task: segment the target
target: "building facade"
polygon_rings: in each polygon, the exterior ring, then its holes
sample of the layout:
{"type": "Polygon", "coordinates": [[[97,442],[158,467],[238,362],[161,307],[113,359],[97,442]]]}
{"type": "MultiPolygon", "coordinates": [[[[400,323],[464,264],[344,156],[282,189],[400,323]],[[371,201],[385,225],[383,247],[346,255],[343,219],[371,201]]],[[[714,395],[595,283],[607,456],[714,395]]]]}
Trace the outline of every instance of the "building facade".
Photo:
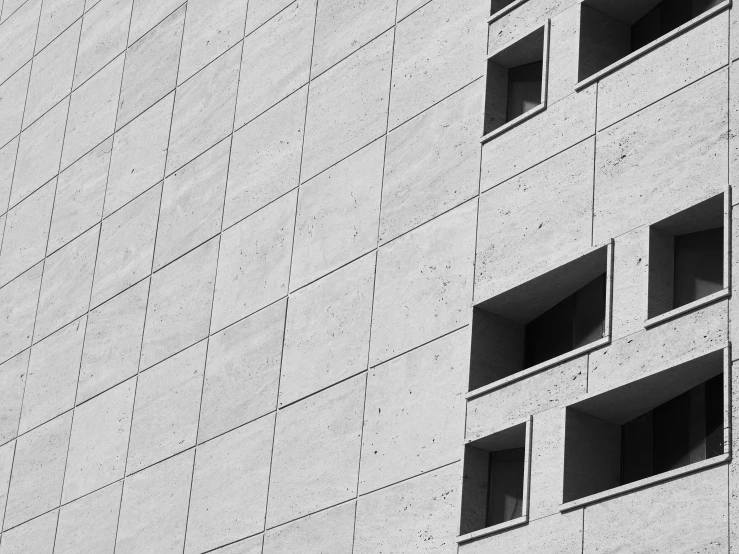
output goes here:
{"type": "Polygon", "coordinates": [[[732,181],[739,159],[735,134],[739,109],[734,60],[739,59],[739,10],[727,0],[0,0],[0,554],[206,553],[247,554],[729,553],[739,549],[739,475],[732,457],[732,340],[737,334],[732,273],[732,181]]]}

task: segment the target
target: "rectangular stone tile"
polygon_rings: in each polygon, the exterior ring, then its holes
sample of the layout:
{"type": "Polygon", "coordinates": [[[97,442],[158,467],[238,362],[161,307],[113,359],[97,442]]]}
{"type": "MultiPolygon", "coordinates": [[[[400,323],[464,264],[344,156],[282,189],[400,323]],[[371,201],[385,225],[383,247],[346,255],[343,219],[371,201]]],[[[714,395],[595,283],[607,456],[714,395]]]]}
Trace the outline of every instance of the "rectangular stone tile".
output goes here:
{"type": "Polygon", "coordinates": [[[22,108],[24,127],[28,126],[71,92],[73,75],[81,26],[81,20],[72,25],[35,57],[26,99],[25,109],[22,108]]]}
{"type": "Polygon", "coordinates": [[[69,412],[20,437],[17,442],[4,522],[5,531],[54,508],[59,506],[72,418],[73,413],[69,412]]]}
{"type": "Polygon", "coordinates": [[[28,368],[19,429],[21,434],[53,418],[74,406],[78,380],[83,341],[86,327],[86,317],[84,316],[32,347],[28,368]]]}
{"type": "Polygon", "coordinates": [[[175,105],[172,123],[169,152],[167,160],[167,174],[177,169],[228,135],[232,130],[238,82],[241,46],[237,45],[219,58],[179,88],[175,105]]]}
{"type": "MultiPolygon", "coordinates": [[[[729,339],[734,344],[739,344],[739,296],[736,291],[739,284],[739,279],[736,278],[739,276],[739,256],[731,256],[730,266],[732,277],[731,289],[732,295],[729,300],[729,339]]],[[[731,225],[732,227],[731,244],[739,244],[739,218],[732,216],[731,225]]],[[[739,351],[732,349],[732,360],[739,358],[739,351]]]]}
{"type": "Polygon", "coordinates": [[[466,426],[466,439],[475,439],[505,428],[510,424],[521,420],[527,416],[565,405],[586,393],[588,385],[587,381],[588,359],[583,356],[511,384],[468,402],[466,426]]]}
{"type": "Polygon", "coordinates": [[[0,84],[27,62],[32,56],[42,0],[29,0],[15,13],[13,18],[3,25],[3,30],[0,34],[0,84]]]}
{"type": "Polygon", "coordinates": [[[34,328],[34,322],[39,295],[43,266],[41,262],[0,289],[0,361],[4,361],[24,349],[30,346],[34,328]]]}
{"type": "Polygon", "coordinates": [[[0,7],[2,9],[2,13],[0,16],[0,20],[4,21],[11,15],[20,7],[25,3],[25,0],[6,0],[8,1],[3,3],[0,7]]]}
{"type": "Polygon", "coordinates": [[[614,553],[623,552],[638,544],[642,551],[657,554],[684,554],[698,552],[728,552],[727,468],[722,466],[687,476],[590,506],[585,509],[583,553],[614,553]]]}
{"type": "Polygon", "coordinates": [[[378,255],[373,316],[370,364],[375,365],[460,327],[468,322],[471,303],[477,202],[469,202],[382,247],[378,255]]]}
{"type": "Polygon", "coordinates": [[[162,187],[157,185],[126,206],[103,221],[97,257],[92,297],[92,306],[97,305],[124,290],[149,274],[151,270],[162,187]]]}
{"type": "Polygon", "coordinates": [[[184,543],[194,458],[194,450],[190,450],[127,478],[124,487],[115,551],[118,554],[133,554],[143,552],[155,552],[159,554],[181,554],[184,543]]]}
{"type": "Polygon", "coordinates": [[[480,107],[483,101],[484,81],[480,81],[453,95],[390,133],[388,139],[380,230],[380,241],[384,242],[412,229],[477,194],[479,185],[480,147],[478,142],[480,125],[480,107]]]}
{"type": "Polygon", "coordinates": [[[78,88],[71,95],[64,147],[62,154],[62,169],[70,165],[113,133],[114,129],[124,61],[124,56],[120,55],[113,61],[78,88]]]}
{"type": "Polygon", "coordinates": [[[535,414],[533,418],[532,430],[531,473],[529,487],[529,518],[533,520],[559,514],[559,509],[562,502],[563,480],[565,416],[566,412],[564,408],[556,408],[547,411],[535,414]]]}
{"type": "Polygon", "coordinates": [[[198,437],[202,442],[262,416],[276,409],[285,320],[286,301],[280,301],[210,337],[198,437]]]}
{"type": "Polygon", "coordinates": [[[241,71],[241,82],[245,84],[240,89],[237,103],[236,126],[240,127],[307,83],[309,78],[316,8],[316,0],[298,0],[245,39],[241,71]]]}
{"type": "Polygon", "coordinates": [[[370,370],[368,378],[359,493],[363,494],[459,460],[462,453],[461,445],[464,437],[465,388],[469,366],[469,331],[463,329],[370,370]]]}
{"type": "Polygon", "coordinates": [[[248,0],[190,0],[188,4],[187,20],[183,40],[178,83],[183,82],[242,39],[243,35],[248,0]]]}
{"type": "Polygon", "coordinates": [[[648,227],[641,227],[615,238],[614,252],[613,291],[612,321],[611,333],[614,340],[642,330],[647,316],[647,288],[649,233],[648,227]]]}
{"type": "Polygon", "coordinates": [[[100,221],[102,216],[111,151],[113,141],[109,138],[60,174],[57,180],[56,191],[47,252],[52,253],[100,221]]]}
{"type": "Polygon", "coordinates": [[[593,175],[592,165],[596,142],[591,138],[534,167],[522,174],[484,193],[480,200],[475,285],[475,303],[480,302],[547,272],[591,250],[593,175]]]}
{"type": "Polygon", "coordinates": [[[15,205],[56,175],[59,170],[59,159],[62,152],[62,147],[69,100],[65,99],[49,111],[21,134],[18,149],[13,184],[10,195],[10,206],[15,205]]]}
{"type": "Polygon", "coordinates": [[[134,399],[135,379],[129,380],[77,407],[75,411],[69,448],[62,501],[67,503],[123,477],[134,399]]]}
{"type": "Polygon", "coordinates": [[[282,195],[298,186],[307,98],[307,86],[269,110],[234,133],[226,197],[224,226],[228,227],[282,195]]]}
{"type": "Polygon", "coordinates": [[[170,94],[116,133],[109,172],[104,215],[107,216],[164,178],[164,170],[166,161],[174,94],[170,94]]]}
{"type": "Polygon", "coordinates": [[[135,0],[133,8],[129,39],[129,45],[136,41],[184,3],[184,0],[135,0]]]}
{"type": "Polygon", "coordinates": [[[38,28],[38,35],[36,39],[36,52],[38,52],[58,36],[82,15],[84,7],[84,0],[57,0],[44,2],[42,6],[38,28]]]}
{"type": "Polygon", "coordinates": [[[154,260],[154,270],[158,269],[205,241],[216,235],[220,230],[221,226],[231,141],[226,139],[168,177],[164,183],[154,260]]]}
{"type": "Polygon", "coordinates": [[[547,102],[553,104],[566,97],[576,92],[575,87],[579,80],[580,51],[581,4],[578,1],[551,19],[549,46],[549,61],[547,91],[547,102]]]}
{"type": "Polygon", "coordinates": [[[489,3],[472,0],[434,0],[397,24],[393,67],[393,77],[389,126],[393,128],[414,116],[483,75],[485,71],[486,54],[485,45],[486,18],[489,12],[489,3]]]}
{"type": "Polygon", "coordinates": [[[297,191],[286,195],[227,230],[222,235],[223,242],[219,259],[219,269],[214,302],[212,331],[216,331],[287,295],[290,258],[295,217],[297,191]]]}
{"type": "Polygon", "coordinates": [[[367,369],[372,307],[375,263],[376,257],[370,254],[292,294],[288,307],[280,385],[279,402],[281,406],[295,401],[332,385],[367,369]]]}
{"type": "Polygon", "coordinates": [[[355,503],[351,502],[307,517],[269,531],[265,534],[264,543],[264,550],[259,552],[265,554],[280,554],[299,551],[303,554],[350,554],[352,550],[355,509],[355,503]]]}
{"type": "Polygon", "coordinates": [[[0,256],[0,284],[5,284],[44,258],[46,252],[49,229],[56,185],[56,180],[54,179],[15,206],[8,212],[0,256]]]}
{"type": "MultiPolygon", "coordinates": [[[[152,30],[131,46],[126,56],[122,87],[120,96],[116,127],[120,128],[175,88],[186,7],[183,6],[169,16],[152,30]]],[[[141,2],[137,1],[134,6],[135,11],[141,2]]]]}
{"type": "Polygon", "coordinates": [[[237,542],[219,549],[215,552],[219,554],[262,554],[263,535],[259,535],[248,539],[237,542]]]}
{"type": "Polygon", "coordinates": [[[279,12],[292,3],[293,0],[251,0],[248,6],[246,26],[246,33],[247,35],[260,26],[279,12]]]}
{"type": "Polygon", "coordinates": [[[359,375],[286,408],[278,413],[269,494],[267,522],[269,528],[356,497],[357,475],[360,451],[363,400],[365,395],[366,375],[359,375]]]}
{"type": "Polygon", "coordinates": [[[124,51],[126,47],[133,0],[101,0],[85,13],[79,44],[79,49],[74,77],[74,84],[75,88],[79,86],[117,56],[124,51]]]}
{"type": "Polygon", "coordinates": [[[729,17],[728,12],[724,12],[647,54],[599,81],[598,88],[598,128],[603,129],[627,116],[708,75],[728,63],[728,41],[729,17]]]}
{"type": "Polygon", "coordinates": [[[728,302],[725,301],[682,316],[678,318],[647,330],[643,330],[614,342],[610,346],[593,352],[590,356],[588,392],[604,391],[661,371],[724,347],[728,340],[728,302]]]}
{"type": "Polygon", "coordinates": [[[304,182],[385,133],[387,121],[387,112],[393,45],[393,32],[387,32],[323,74],[312,83],[309,99],[301,178],[304,182]]]}
{"type": "Polygon", "coordinates": [[[268,416],[241,427],[198,447],[192,487],[185,554],[200,553],[254,534],[263,530],[270,476],[270,461],[274,427],[274,416],[268,416]]]}
{"type": "Polygon", "coordinates": [[[147,312],[140,367],[144,369],[193,344],[208,335],[218,252],[218,238],[215,238],[155,274],[152,279],[147,312]]]}
{"type": "Polygon", "coordinates": [[[0,446],[0,524],[4,518],[7,496],[11,475],[11,473],[16,443],[13,441],[0,446]]]}
{"type": "Polygon", "coordinates": [[[62,507],[59,513],[59,519],[54,552],[58,554],[114,554],[115,541],[123,483],[120,481],[62,507]]]}
{"type": "Polygon", "coordinates": [[[0,444],[9,441],[17,435],[29,358],[29,350],[27,350],[0,365],[0,411],[0,444]]]}
{"type": "Polygon", "coordinates": [[[522,172],[593,135],[595,128],[596,95],[593,87],[572,95],[553,105],[549,105],[546,110],[527,121],[511,129],[489,142],[483,147],[482,162],[481,190],[484,191],[522,172]]]}
{"type": "Polygon", "coordinates": [[[52,554],[54,550],[54,542],[57,523],[58,511],[53,511],[4,533],[2,543],[0,547],[0,554],[24,554],[32,552],[35,554],[52,554]]]}
{"type": "Polygon", "coordinates": [[[201,342],[140,374],[138,379],[127,465],[127,473],[133,473],[195,445],[197,432],[207,341],[201,342]]]}
{"type": "Polygon", "coordinates": [[[299,199],[291,271],[291,289],[294,290],[370,251],[377,245],[377,233],[383,182],[382,171],[384,162],[385,140],[379,139],[300,187],[299,199]]]}
{"type": "Polygon", "coordinates": [[[0,144],[5,144],[20,132],[23,118],[24,106],[26,99],[30,78],[31,64],[28,63],[5,82],[0,85],[0,120],[4,121],[0,130],[0,144]]]}
{"type": "Polygon", "coordinates": [[[147,299],[149,290],[149,279],[139,283],[90,312],[81,364],[77,402],[81,403],[136,374],[138,370],[141,341],[144,325],[147,299]]]}
{"type": "Polygon", "coordinates": [[[19,141],[19,137],[17,137],[0,148],[0,209],[4,211],[8,206],[10,195],[19,141]]]}
{"type": "Polygon", "coordinates": [[[459,489],[461,469],[459,464],[454,464],[441,469],[359,498],[357,507],[354,554],[373,554],[379,552],[390,554],[398,554],[417,551],[426,554],[446,554],[454,551],[459,519],[459,489]]]}
{"type": "Polygon", "coordinates": [[[398,21],[406,17],[413,12],[430,1],[431,0],[398,0],[397,11],[397,19],[398,21]]]}
{"type": "Polygon", "coordinates": [[[728,73],[722,70],[670,96],[599,134],[596,158],[594,242],[598,244],[643,224],[655,222],[725,190],[728,177],[728,155],[727,142],[728,118],[726,96],[728,73]]]}
{"type": "Polygon", "coordinates": [[[99,227],[98,225],[47,258],[45,264],[43,284],[39,298],[34,340],[39,340],[81,315],[88,309],[89,305],[96,251],[98,245],[99,227]]]}

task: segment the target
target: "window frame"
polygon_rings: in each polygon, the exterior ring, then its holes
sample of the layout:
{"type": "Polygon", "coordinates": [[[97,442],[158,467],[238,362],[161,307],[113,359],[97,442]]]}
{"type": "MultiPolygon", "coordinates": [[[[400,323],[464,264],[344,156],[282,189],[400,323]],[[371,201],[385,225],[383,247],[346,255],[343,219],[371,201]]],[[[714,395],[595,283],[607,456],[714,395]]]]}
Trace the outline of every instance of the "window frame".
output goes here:
{"type": "Polygon", "coordinates": [[[501,18],[507,14],[513,11],[521,5],[529,0],[514,0],[512,3],[489,16],[487,20],[487,24],[489,25],[501,18]]]}

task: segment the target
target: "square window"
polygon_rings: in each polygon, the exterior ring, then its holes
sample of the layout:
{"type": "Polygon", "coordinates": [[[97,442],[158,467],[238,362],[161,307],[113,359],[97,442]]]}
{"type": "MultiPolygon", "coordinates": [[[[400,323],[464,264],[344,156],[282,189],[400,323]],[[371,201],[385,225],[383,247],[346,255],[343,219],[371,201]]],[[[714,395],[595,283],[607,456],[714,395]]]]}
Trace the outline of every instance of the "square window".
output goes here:
{"type": "Polygon", "coordinates": [[[474,308],[473,317],[469,391],[468,398],[474,397],[606,344],[610,339],[610,313],[612,245],[606,245],[530,281],[485,301],[474,308]]]}
{"type": "Polygon", "coordinates": [[[539,112],[546,107],[549,30],[549,22],[544,27],[540,27],[526,36],[489,57],[487,64],[485,110],[483,132],[485,141],[501,133],[506,129],[539,112]]]}
{"type": "Polygon", "coordinates": [[[721,194],[700,203],[650,226],[649,233],[649,256],[647,328],[728,295],[729,247],[727,233],[729,228],[730,204],[727,194],[721,194]]]}
{"type": "Polygon", "coordinates": [[[566,417],[563,510],[578,507],[684,473],[694,471],[726,461],[729,450],[728,411],[729,354],[727,348],[706,355],[615,389],[589,397],[568,408],[566,417]]]}
{"type": "Polygon", "coordinates": [[[462,495],[462,517],[458,542],[464,542],[524,523],[528,522],[528,487],[530,471],[531,437],[531,417],[525,421],[493,434],[466,444],[464,453],[462,495]]]}

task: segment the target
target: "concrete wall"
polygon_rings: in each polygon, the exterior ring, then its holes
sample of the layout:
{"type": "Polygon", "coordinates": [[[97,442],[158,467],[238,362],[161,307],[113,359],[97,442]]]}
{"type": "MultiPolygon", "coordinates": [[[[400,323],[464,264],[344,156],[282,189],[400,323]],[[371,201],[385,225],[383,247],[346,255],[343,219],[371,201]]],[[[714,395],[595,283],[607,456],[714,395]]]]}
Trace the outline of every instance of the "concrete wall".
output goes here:
{"type": "Polygon", "coordinates": [[[487,28],[490,0],[0,0],[0,554],[33,553],[409,554],[500,552],[631,552],[728,552],[739,543],[739,474],[734,463],[561,515],[564,407],[590,391],[604,390],[716,349],[738,333],[733,298],[645,331],[648,225],[724,190],[738,166],[739,97],[735,88],[739,10],[726,11],[580,92],[575,92],[579,15],[577,0],[529,0],[487,28]],[[534,277],[615,238],[613,344],[467,403],[472,305],[534,277]],[[468,545],[458,546],[463,439],[533,414],[530,523],[468,545]],[[527,34],[552,19],[548,109],[481,147],[486,55],[527,34]]]}

